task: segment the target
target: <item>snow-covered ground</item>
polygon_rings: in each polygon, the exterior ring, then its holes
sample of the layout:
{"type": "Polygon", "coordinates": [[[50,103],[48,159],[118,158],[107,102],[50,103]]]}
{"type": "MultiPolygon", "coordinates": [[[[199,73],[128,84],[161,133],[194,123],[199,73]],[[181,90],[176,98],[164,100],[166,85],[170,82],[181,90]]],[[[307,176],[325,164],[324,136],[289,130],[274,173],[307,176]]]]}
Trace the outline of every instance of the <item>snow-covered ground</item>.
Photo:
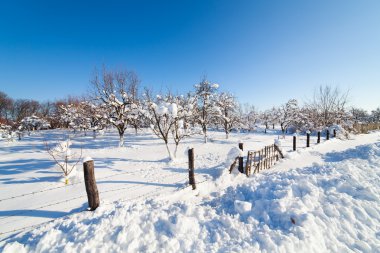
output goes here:
{"type": "Polygon", "coordinates": [[[316,138],[312,137],[312,148],[305,149],[305,138],[301,137],[298,144],[300,148],[297,152],[290,152],[292,137],[288,136],[281,142],[287,157],[271,169],[247,178],[243,175],[228,175],[225,162],[229,150],[242,140],[245,150],[256,150],[273,143],[277,133],[232,134],[227,141],[222,133],[212,132],[209,144],[203,144],[201,136],[188,139],[180,147],[178,160],[168,163],[165,146],[147,131],[136,135],[128,134],[125,148],[116,148],[118,140],[113,131],[94,140],[91,136],[78,136],[73,138],[75,150],[83,146],[83,155],[94,157],[97,182],[102,205],[94,212],[83,211],[87,206],[87,199],[81,172],[65,186],[58,171],[44,149],[44,140],[50,141],[61,137],[64,131],[45,131],[18,142],[7,144],[1,141],[0,161],[0,251],[9,252],[87,252],[134,252],[138,251],[145,252],[234,252],[253,251],[284,252],[380,252],[380,133],[376,132],[366,135],[353,136],[349,141],[335,139],[316,145],[316,138]],[[195,192],[187,186],[187,159],[185,152],[188,146],[194,147],[196,156],[196,181],[201,182],[195,192]]]}

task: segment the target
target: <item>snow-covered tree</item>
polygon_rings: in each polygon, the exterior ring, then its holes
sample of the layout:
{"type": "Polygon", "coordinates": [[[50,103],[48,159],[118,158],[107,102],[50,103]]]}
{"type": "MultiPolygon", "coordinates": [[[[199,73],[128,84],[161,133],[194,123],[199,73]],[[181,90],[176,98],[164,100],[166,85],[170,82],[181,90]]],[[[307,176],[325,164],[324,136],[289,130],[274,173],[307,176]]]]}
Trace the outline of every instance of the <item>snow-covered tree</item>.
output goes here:
{"type": "Polygon", "coordinates": [[[271,112],[270,110],[266,110],[260,114],[260,120],[263,125],[264,123],[265,128],[264,132],[267,133],[267,128],[268,130],[269,126],[272,122],[271,112]]]}
{"type": "Polygon", "coordinates": [[[269,111],[270,115],[270,122],[272,126],[272,129],[275,129],[275,125],[278,124],[278,110],[279,110],[278,108],[273,106],[269,111]]]}
{"type": "Polygon", "coordinates": [[[242,126],[241,125],[241,120],[239,116],[239,105],[236,100],[232,94],[226,93],[222,92],[224,93],[217,94],[215,97],[215,101],[216,109],[217,107],[219,113],[218,117],[222,124],[224,130],[226,134],[226,139],[228,139],[229,135],[229,134],[233,128],[242,126]]]}
{"type": "Polygon", "coordinates": [[[74,103],[76,104],[61,105],[60,110],[60,116],[61,120],[66,126],[67,127],[73,129],[75,133],[78,130],[82,130],[87,131],[90,127],[85,115],[84,105],[81,103],[74,103]]]}
{"type": "MultiPolygon", "coordinates": [[[[174,143],[175,143],[174,158],[178,157],[177,156],[177,152],[180,141],[189,136],[199,133],[194,127],[189,124],[189,123],[193,117],[193,110],[196,106],[196,98],[189,95],[186,97],[180,96],[174,97],[172,102],[177,108],[176,116],[175,121],[171,130],[174,143]]],[[[175,114],[172,109],[172,114],[175,115],[175,114]]]]}
{"type": "Polygon", "coordinates": [[[158,94],[154,99],[148,90],[144,95],[144,102],[145,106],[141,111],[142,115],[147,119],[153,132],[156,136],[164,141],[170,159],[175,159],[178,147],[181,140],[194,133],[189,126],[185,127],[187,118],[191,117],[194,104],[196,100],[194,99],[186,99],[179,97],[175,97],[169,94],[164,96],[158,94]],[[169,143],[170,137],[172,137],[175,144],[175,149],[173,155],[170,150],[169,143]],[[188,101],[189,103],[185,105],[184,101],[188,101]],[[192,104],[191,101],[195,101],[192,104]]]}
{"type": "Polygon", "coordinates": [[[241,115],[240,117],[242,122],[243,128],[244,128],[250,132],[255,130],[256,126],[257,122],[258,123],[260,116],[258,112],[254,106],[252,105],[246,104],[244,105],[244,109],[245,110],[241,111],[241,115]]]}
{"type": "Polygon", "coordinates": [[[297,129],[295,130],[303,131],[307,131],[320,130],[318,127],[318,121],[314,121],[313,118],[313,111],[308,109],[307,107],[303,107],[298,110],[297,117],[295,117],[292,123],[292,125],[297,129]]]}
{"type": "Polygon", "coordinates": [[[0,136],[8,141],[12,142],[13,140],[14,142],[16,134],[13,130],[12,132],[12,127],[10,125],[4,124],[0,122],[0,136]]]}
{"type": "Polygon", "coordinates": [[[198,100],[197,108],[196,112],[197,112],[196,122],[201,126],[203,134],[204,134],[204,140],[207,144],[207,129],[212,121],[220,114],[220,110],[217,107],[215,103],[215,98],[219,85],[215,83],[213,84],[206,80],[204,77],[200,83],[195,85],[195,94],[198,100]]]}
{"type": "Polygon", "coordinates": [[[197,109],[197,97],[192,94],[190,92],[185,95],[182,95],[178,97],[178,104],[188,112],[184,114],[182,119],[184,123],[184,129],[194,129],[195,125],[196,125],[197,109]]]}
{"type": "Polygon", "coordinates": [[[85,101],[81,103],[81,107],[80,113],[84,123],[85,123],[86,129],[94,131],[93,132],[93,137],[96,138],[96,134],[97,132],[106,128],[109,123],[107,120],[107,107],[103,104],[101,104],[97,105],[93,103],[88,101],[85,101]]]}
{"type": "Polygon", "coordinates": [[[284,134],[289,126],[295,121],[298,115],[299,108],[298,107],[298,103],[296,99],[291,99],[285,104],[280,106],[278,110],[278,116],[277,118],[281,128],[282,133],[284,134]]]}
{"type": "Polygon", "coordinates": [[[103,69],[102,74],[96,73],[92,81],[94,88],[95,98],[106,107],[109,114],[107,118],[112,125],[115,126],[119,134],[119,145],[120,147],[124,145],[124,133],[130,123],[137,117],[139,112],[138,99],[138,86],[140,82],[136,74],[131,71],[126,71],[114,72],[103,69]]]}
{"type": "Polygon", "coordinates": [[[18,129],[20,131],[27,131],[29,135],[31,131],[39,130],[42,129],[46,129],[50,128],[50,124],[45,120],[38,117],[34,115],[31,115],[33,116],[23,118],[20,122],[18,129]]]}

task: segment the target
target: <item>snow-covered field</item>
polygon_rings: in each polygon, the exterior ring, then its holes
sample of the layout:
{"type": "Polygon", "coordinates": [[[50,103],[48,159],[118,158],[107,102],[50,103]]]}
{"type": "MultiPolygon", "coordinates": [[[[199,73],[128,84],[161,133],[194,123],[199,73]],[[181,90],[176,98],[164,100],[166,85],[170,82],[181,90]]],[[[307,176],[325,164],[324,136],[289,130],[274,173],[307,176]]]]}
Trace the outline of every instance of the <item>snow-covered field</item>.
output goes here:
{"type": "Polygon", "coordinates": [[[256,150],[273,143],[277,132],[245,134],[232,134],[227,141],[222,133],[212,132],[209,144],[204,144],[201,136],[185,140],[180,147],[178,160],[168,163],[165,146],[147,131],[134,136],[131,132],[126,135],[126,148],[116,148],[118,141],[116,133],[110,132],[95,139],[90,136],[77,136],[73,138],[75,151],[83,147],[83,156],[91,156],[95,161],[95,172],[102,205],[94,212],[86,212],[87,198],[80,168],[67,187],[63,183],[60,173],[45,150],[44,140],[51,141],[62,137],[64,131],[55,130],[42,132],[10,144],[0,141],[0,252],[148,252],[243,252],[248,251],[288,252],[380,252],[380,132],[355,136],[348,140],[335,139],[316,145],[316,138],[312,137],[311,148],[305,149],[305,137],[300,137],[297,152],[290,152],[292,137],[288,136],[281,142],[287,157],[271,169],[247,178],[243,175],[226,173],[226,157],[231,148],[243,141],[245,150],[256,150]],[[195,192],[186,186],[188,181],[186,148],[194,147],[196,156],[195,163],[196,181],[201,182],[195,192]]]}

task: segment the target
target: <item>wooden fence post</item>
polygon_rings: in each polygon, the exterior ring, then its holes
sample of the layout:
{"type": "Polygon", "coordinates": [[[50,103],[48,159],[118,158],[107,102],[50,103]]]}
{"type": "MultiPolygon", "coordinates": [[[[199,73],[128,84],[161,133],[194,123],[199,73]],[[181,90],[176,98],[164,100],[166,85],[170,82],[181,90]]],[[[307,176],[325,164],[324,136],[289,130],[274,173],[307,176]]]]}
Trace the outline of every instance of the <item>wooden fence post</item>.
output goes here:
{"type": "Polygon", "coordinates": [[[294,134],[293,139],[293,151],[296,151],[296,137],[294,134]]]}
{"type": "Polygon", "coordinates": [[[99,205],[100,204],[99,195],[96,183],[94,171],[94,161],[92,160],[85,160],[83,164],[85,185],[87,194],[89,206],[91,211],[94,211],[99,205]]]}
{"type": "Polygon", "coordinates": [[[317,137],[317,143],[320,143],[321,132],[319,131],[318,130],[317,137]]]}
{"type": "Polygon", "coordinates": [[[326,140],[329,140],[330,138],[330,134],[329,130],[326,130],[326,140]]]}
{"type": "Polygon", "coordinates": [[[306,143],[306,147],[310,147],[310,133],[311,132],[307,131],[307,138],[306,143]]]}
{"type": "Polygon", "coordinates": [[[188,150],[189,169],[189,184],[192,185],[192,189],[195,190],[196,188],[195,178],[194,173],[194,149],[192,148],[188,150]]]}
{"type": "Polygon", "coordinates": [[[258,171],[259,173],[262,165],[261,158],[262,158],[261,153],[263,151],[259,150],[258,153],[258,171]]]}
{"type": "MultiPolygon", "coordinates": [[[[243,156],[239,156],[239,160],[238,169],[240,173],[244,173],[244,159],[243,161],[244,157],[243,156]]],[[[242,152],[243,150],[243,143],[239,143],[238,146],[239,144],[239,148],[242,152]]]]}

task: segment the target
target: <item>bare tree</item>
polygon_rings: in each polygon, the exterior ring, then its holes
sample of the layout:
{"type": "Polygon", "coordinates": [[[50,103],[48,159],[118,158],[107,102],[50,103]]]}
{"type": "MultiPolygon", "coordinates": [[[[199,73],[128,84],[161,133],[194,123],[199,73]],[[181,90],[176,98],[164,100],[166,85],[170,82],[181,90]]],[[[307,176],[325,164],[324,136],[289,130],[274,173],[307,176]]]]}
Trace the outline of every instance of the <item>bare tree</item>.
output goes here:
{"type": "Polygon", "coordinates": [[[0,119],[7,123],[10,123],[10,113],[12,109],[13,105],[14,102],[12,98],[8,97],[8,95],[3,92],[0,91],[0,119]]]}
{"type": "Polygon", "coordinates": [[[124,134],[127,127],[130,122],[138,113],[138,87],[140,82],[136,74],[132,71],[107,71],[104,67],[101,74],[96,72],[92,82],[96,99],[107,107],[109,112],[108,119],[111,124],[115,126],[119,134],[119,145],[120,147],[124,145],[124,134]]]}
{"type": "Polygon", "coordinates": [[[70,147],[72,143],[69,139],[65,141],[59,142],[52,146],[47,143],[47,141],[45,141],[45,146],[46,150],[51,157],[54,161],[59,167],[62,171],[65,178],[65,184],[69,184],[68,177],[71,172],[75,169],[77,164],[78,164],[82,157],[82,146],[79,154],[71,151],[70,147]]]}
{"type": "Polygon", "coordinates": [[[380,107],[375,110],[372,110],[371,115],[372,121],[375,122],[380,122],[380,107]]]}
{"type": "Polygon", "coordinates": [[[320,86],[318,90],[314,92],[313,100],[307,104],[307,108],[308,107],[317,112],[321,127],[327,127],[335,123],[340,124],[346,113],[346,108],[348,101],[348,97],[349,91],[341,92],[337,87],[327,86],[320,86]]]}
{"type": "Polygon", "coordinates": [[[37,113],[39,109],[39,102],[34,100],[21,99],[17,99],[14,103],[14,105],[12,109],[12,117],[14,121],[18,122],[24,118],[30,116],[31,116],[37,113]]]}
{"type": "Polygon", "coordinates": [[[353,107],[350,109],[350,113],[352,117],[352,118],[354,121],[354,123],[363,122],[368,122],[370,117],[367,111],[363,109],[353,107]]]}

